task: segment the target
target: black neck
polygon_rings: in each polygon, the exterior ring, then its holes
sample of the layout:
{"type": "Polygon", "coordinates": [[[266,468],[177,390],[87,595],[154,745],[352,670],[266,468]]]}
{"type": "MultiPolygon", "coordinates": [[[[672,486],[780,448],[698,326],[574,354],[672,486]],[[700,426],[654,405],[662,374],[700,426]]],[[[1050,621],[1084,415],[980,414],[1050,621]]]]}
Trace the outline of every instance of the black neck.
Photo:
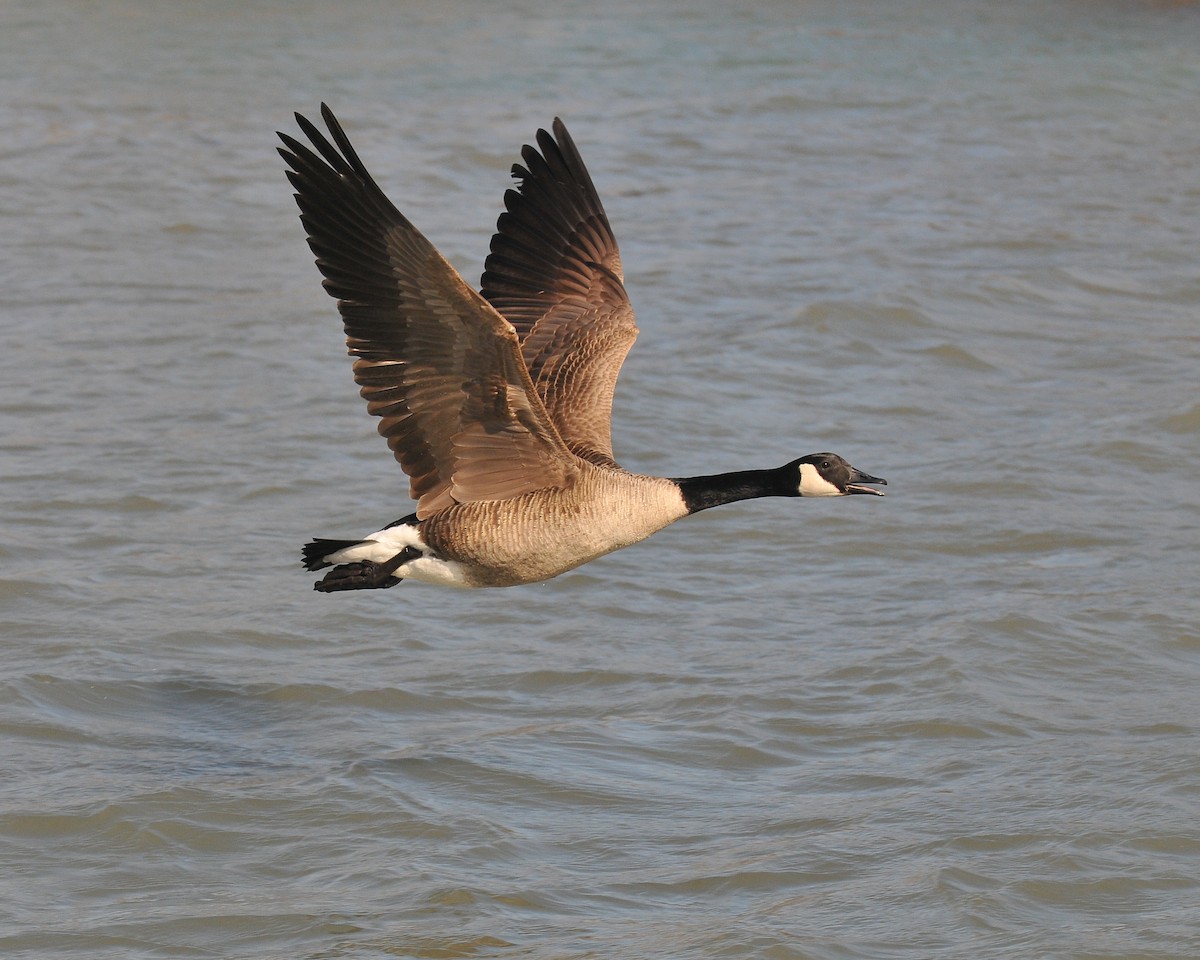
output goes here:
{"type": "Polygon", "coordinates": [[[695,512],[728,503],[749,499],[773,496],[798,496],[798,478],[786,466],[776,469],[743,471],[673,480],[680,488],[689,513],[695,512]]]}

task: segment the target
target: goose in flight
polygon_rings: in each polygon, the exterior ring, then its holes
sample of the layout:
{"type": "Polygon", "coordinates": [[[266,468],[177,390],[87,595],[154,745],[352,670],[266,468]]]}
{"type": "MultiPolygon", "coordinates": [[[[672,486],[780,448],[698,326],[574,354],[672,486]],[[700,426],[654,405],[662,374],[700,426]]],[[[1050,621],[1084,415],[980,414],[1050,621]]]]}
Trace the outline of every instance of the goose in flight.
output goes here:
{"type": "Polygon", "coordinates": [[[364,166],[332,111],[323,104],[320,111],[333,142],[302,115],[295,118],[311,147],[282,132],[282,155],[326,291],[337,299],[360,392],[408,481],[416,512],[358,540],[315,539],[302,548],[303,565],[310,571],[332,568],[314,586],[320,592],[392,587],[404,578],[468,587],[502,587],[545,580],[639,541],[683,517],[714,506],[757,497],[827,497],[883,493],[869,485],[885,484],[831,453],[810,454],[776,468],[672,479],[627,472],[614,461],[610,432],[611,403],[619,369],[638,332],[613,231],[576,146],[560,119],[522,150],[523,164],[512,167],[517,188],[508,190],[477,293],[387,198],[364,166]]]}

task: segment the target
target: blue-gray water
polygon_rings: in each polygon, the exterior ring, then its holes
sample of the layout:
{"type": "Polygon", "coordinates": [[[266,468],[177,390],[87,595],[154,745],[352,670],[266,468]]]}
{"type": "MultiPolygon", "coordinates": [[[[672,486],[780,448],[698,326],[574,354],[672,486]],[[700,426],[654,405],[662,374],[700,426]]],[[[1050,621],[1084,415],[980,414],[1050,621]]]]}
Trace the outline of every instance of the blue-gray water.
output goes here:
{"type": "Polygon", "coordinates": [[[1200,376],[1200,6],[1143,2],[666,3],[77,3],[13,0],[0,10],[0,205],[4,347],[0,364],[0,955],[15,958],[902,958],[1194,958],[1200,954],[1200,376]],[[388,592],[322,597],[296,562],[306,537],[358,535],[407,511],[404,482],[356,395],[333,303],[322,293],[274,147],[274,131],[330,102],[386,191],[474,282],[520,145],[560,113],[581,145],[617,232],[642,330],[618,391],[614,441],[627,467],[674,476],[772,464],[828,448],[890,481],[887,499],[755,502],[716,510],[543,586],[462,594],[409,583],[388,592]]]}

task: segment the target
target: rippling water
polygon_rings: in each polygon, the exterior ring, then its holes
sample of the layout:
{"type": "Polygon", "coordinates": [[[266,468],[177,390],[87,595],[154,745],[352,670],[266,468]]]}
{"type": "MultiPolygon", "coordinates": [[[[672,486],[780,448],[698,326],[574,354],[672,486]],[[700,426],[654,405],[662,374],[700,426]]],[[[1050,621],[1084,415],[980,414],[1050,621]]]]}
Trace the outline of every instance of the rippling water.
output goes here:
{"type": "Polygon", "coordinates": [[[692,4],[85,3],[13,1],[0,14],[5,349],[0,357],[0,953],[7,957],[1182,958],[1200,956],[1200,604],[1197,595],[1200,315],[1200,6],[1127,2],[963,2],[692,4]],[[584,151],[618,234],[643,332],[619,387],[614,435],[626,466],[675,476],[774,463],[827,448],[890,480],[887,499],[745,504],[714,511],[543,586],[462,594],[409,583],[378,595],[319,596],[296,562],[306,537],[353,535],[406,511],[403,482],[355,395],[332,302],[321,292],[273,146],[274,132],[327,99],[390,194],[474,282],[520,144],[561,113],[584,151]]]}

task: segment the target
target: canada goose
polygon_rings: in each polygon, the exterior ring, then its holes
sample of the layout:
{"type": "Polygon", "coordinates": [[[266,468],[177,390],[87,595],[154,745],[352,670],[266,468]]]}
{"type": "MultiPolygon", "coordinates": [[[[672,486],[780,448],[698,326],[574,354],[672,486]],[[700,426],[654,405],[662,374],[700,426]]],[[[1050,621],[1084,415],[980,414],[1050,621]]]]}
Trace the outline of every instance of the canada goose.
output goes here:
{"type": "Polygon", "coordinates": [[[562,121],[537,133],[537,148],[525,145],[501,214],[478,294],[390,202],[365,168],[333,113],[322,103],[321,112],[334,143],[299,113],[295,118],[316,151],[283,133],[281,150],[325,288],[337,300],[360,393],[409,481],[417,512],[357,541],[315,539],[303,548],[303,565],[311,571],[334,566],[314,587],[320,592],[391,587],[405,578],[469,587],[508,586],[544,580],[647,537],[684,516],[721,504],[757,497],[883,494],[865,484],[885,484],[829,452],[805,456],[778,468],[677,479],[633,474],[613,460],[610,435],[611,402],[617,375],[637,332],[615,239],[588,172],[562,121]]]}

